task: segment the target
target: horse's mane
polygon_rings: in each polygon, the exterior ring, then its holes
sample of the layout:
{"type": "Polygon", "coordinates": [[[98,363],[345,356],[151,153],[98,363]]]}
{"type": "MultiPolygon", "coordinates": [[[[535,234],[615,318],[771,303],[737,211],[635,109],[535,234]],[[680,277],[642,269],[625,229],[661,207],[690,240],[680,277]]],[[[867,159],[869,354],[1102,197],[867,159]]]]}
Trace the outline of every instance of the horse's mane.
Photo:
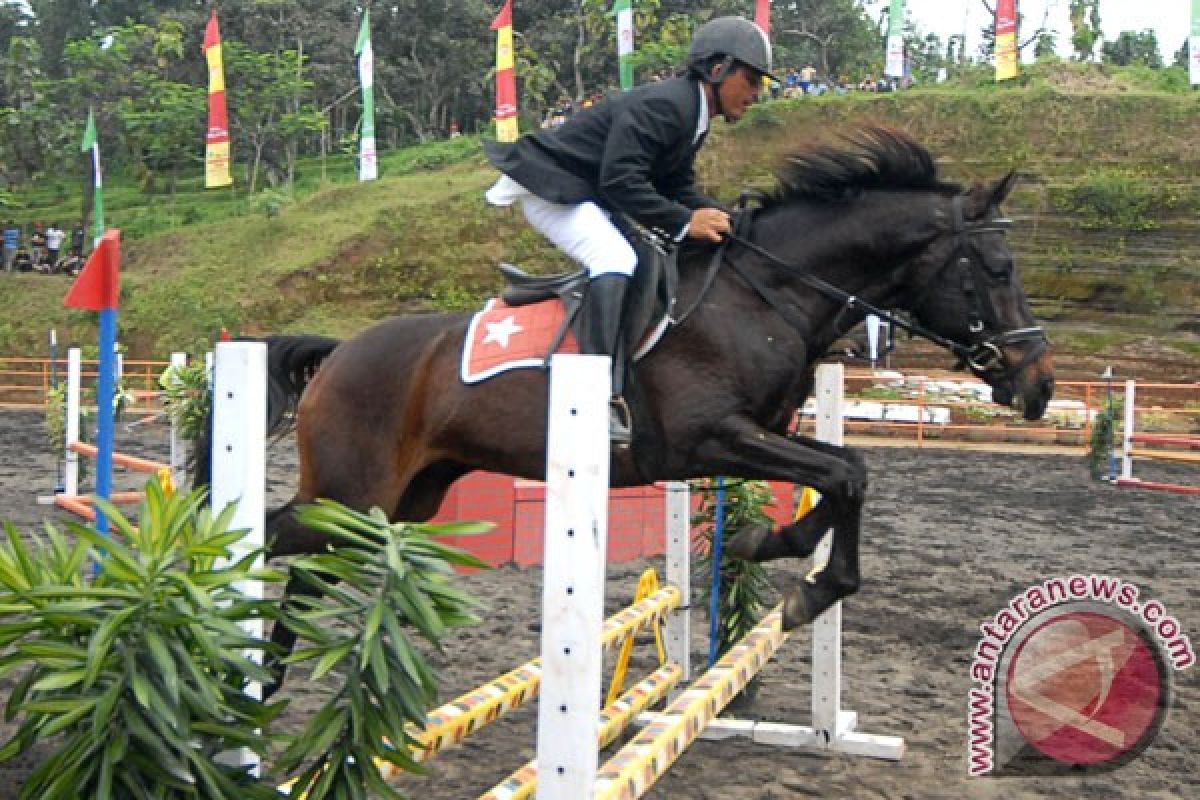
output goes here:
{"type": "Polygon", "coordinates": [[[777,172],[777,187],[764,198],[767,206],[802,200],[830,202],[850,199],[867,190],[931,190],[948,193],[960,193],[961,186],[939,179],[933,157],[925,147],[902,131],[872,125],[843,136],[837,144],[818,144],[791,154],[777,172]]]}

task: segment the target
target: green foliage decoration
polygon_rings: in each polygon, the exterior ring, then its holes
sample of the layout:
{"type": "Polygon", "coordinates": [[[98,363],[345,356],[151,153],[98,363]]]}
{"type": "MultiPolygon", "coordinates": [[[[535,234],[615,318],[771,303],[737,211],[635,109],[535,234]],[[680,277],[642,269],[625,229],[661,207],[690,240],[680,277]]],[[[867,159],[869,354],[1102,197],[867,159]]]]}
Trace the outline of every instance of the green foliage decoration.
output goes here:
{"type": "Polygon", "coordinates": [[[410,640],[410,628],[435,647],[449,629],[479,622],[472,612],[477,602],[455,586],[452,565],[481,568],[487,565],[476,557],[431,538],[433,534],[479,533],[490,529],[490,524],[414,525],[390,522],[377,507],[365,515],[323,499],[298,510],[300,523],[331,536],[339,544],[334,552],[294,561],[292,569],[325,592],[324,600],[295,595],[287,624],[311,645],[295,651],[288,663],[313,662],[313,679],[319,679],[338,669],[344,676],[340,690],[327,700],[279,759],[279,769],[289,773],[301,770],[292,793],[308,792],[310,797],[354,797],[352,787],[365,788],[385,798],[401,798],[381,777],[377,761],[389,762],[410,773],[423,771],[411,752],[418,743],[409,731],[423,724],[427,710],[436,697],[436,678],[431,666],[410,640]]]}
{"type": "Polygon", "coordinates": [[[161,375],[158,382],[163,392],[164,409],[170,421],[185,441],[194,442],[198,440],[209,417],[211,390],[207,369],[202,361],[194,360],[190,364],[169,366],[161,375]]]}
{"type": "Polygon", "coordinates": [[[51,526],[31,545],[8,523],[5,527],[7,541],[0,545],[0,677],[19,676],[5,709],[8,717],[22,719],[14,735],[0,750],[0,761],[22,753],[38,742],[60,736],[54,751],[30,775],[19,796],[47,800],[74,798],[248,798],[276,796],[256,787],[244,768],[221,765],[214,756],[235,747],[248,747],[265,755],[269,739],[255,731],[266,728],[281,707],[261,704],[242,692],[248,681],[268,681],[271,675],[241,651],[263,647],[240,629],[239,622],[272,616],[271,606],[242,597],[233,584],[249,578],[279,580],[274,573],[252,570],[248,558],[221,567],[218,562],[246,532],[228,530],[232,508],[215,517],[205,510],[203,493],[168,497],[156,481],[149,483],[137,528],[115,506],[99,501],[113,528],[111,537],[78,523],[68,523],[73,542],[51,526]],[[87,564],[95,560],[97,573],[89,580],[87,564]]]}
{"type": "Polygon", "coordinates": [[[43,535],[22,535],[9,523],[0,546],[0,678],[17,678],[5,712],[20,725],[0,750],[0,761],[28,753],[37,744],[54,749],[31,774],[19,797],[46,800],[129,798],[206,800],[280,797],[275,785],[298,772],[291,796],[307,791],[307,798],[402,797],[381,780],[376,758],[419,772],[410,732],[421,724],[435,695],[436,675],[412,640],[418,637],[435,647],[451,627],[475,623],[473,598],[453,587],[453,565],[483,567],[482,561],[430,537],[487,530],[484,524],[432,525],[390,524],[380,510],[361,515],[330,501],[300,509],[303,522],[334,537],[338,549],[296,562],[296,569],[327,592],[326,599],[306,599],[284,615],[273,602],[249,598],[238,586],[247,581],[280,582],[283,574],[254,566],[255,552],[234,558],[233,549],[247,533],[229,528],[234,506],[213,515],[202,492],[169,496],[156,479],[147,484],[137,528],[109,503],[99,503],[114,527],[109,537],[81,524],[69,524],[70,538],[49,525],[43,535]],[[338,677],[336,690],[299,733],[289,736],[271,729],[286,702],[263,703],[244,693],[247,683],[273,679],[258,657],[272,646],[242,630],[243,622],[281,619],[299,634],[302,645],[290,662],[313,662],[313,678],[338,677]],[[265,759],[262,779],[216,757],[234,748],[247,748],[265,759]]]}
{"type": "MultiPolygon", "coordinates": [[[[769,485],[763,481],[726,480],[722,534],[725,538],[720,567],[720,589],[717,655],[723,654],[746,635],[768,610],[772,588],[762,565],[729,557],[727,546],[740,529],[757,522],[774,525],[766,510],[775,504],[769,485]]],[[[692,482],[692,489],[700,493],[701,501],[690,521],[703,541],[707,543],[706,555],[696,560],[697,576],[692,585],[703,587],[700,593],[706,608],[710,608],[711,577],[701,579],[704,575],[711,576],[713,545],[716,532],[716,482],[713,478],[692,482]]]]}

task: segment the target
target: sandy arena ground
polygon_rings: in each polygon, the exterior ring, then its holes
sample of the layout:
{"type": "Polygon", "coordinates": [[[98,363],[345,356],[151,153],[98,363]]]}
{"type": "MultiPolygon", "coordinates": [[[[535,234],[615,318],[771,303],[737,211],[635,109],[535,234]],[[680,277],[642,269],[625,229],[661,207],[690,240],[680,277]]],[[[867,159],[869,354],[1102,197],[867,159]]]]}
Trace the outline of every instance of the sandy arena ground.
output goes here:
{"type": "MultiPolygon", "coordinates": [[[[808,797],[835,798],[1200,798],[1200,667],[1175,674],[1173,700],[1163,733],[1139,758],[1109,774],[983,779],[966,778],[966,714],[970,659],[980,635],[979,627],[1019,592],[1050,577],[1092,572],[1120,577],[1139,586],[1143,599],[1157,598],[1200,645],[1200,561],[1195,554],[1200,498],[1117,488],[1089,481],[1083,457],[979,453],[887,448],[865,450],[872,472],[862,548],[864,587],[845,607],[844,706],[859,712],[861,731],[904,736],[909,750],[899,763],[812,752],[784,752],[742,741],[702,742],[691,748],[647,796],[659,800],[777,800],[808,797]]],[[[489,605],[485,624],[457,635],[439,660],[445,699],[533,658],[538,647],[539,570],[505,567],[464,578],[465,585],[489,605]]],[[[535,711],[532,706],[507,717],[433,762],[433,775],[404,782],[408,796],[422,800],[472,799],[533,756],[535,711]]],[[[36,496],[51,492],[56,473],[38,413],[0,412],[0,517],[29,532],[58,513],[35,504],[36,496]]],[[[808,722],[808,636],[800,631],[762,675],[762,690],[749,713],[773,721],[808,722]]],[[[118,432],[121,450],[160,458],[165,455],[166,429],[148,425],[118,432]]],[[[609,609],[627,603],[641,568],[662,564],[648,560],[610,568],[609,609]]],[[[276,504],[288,496],[294,460],[285,443],[271,453],[270,500],[276,504]]],[[[295,674],[284,690],[294,698],[288,718],[299,721],[320,696],[320,689],[295,674]]],[[[0,798],[15,798],[36,754],[0,765],[0,798]]],[[[1196,468],[1138,464],[1141,477],[1200,484],[1196,468]]],[[[778,587],[800,580],[807,567],[774,563],[769,571],[778,587]]],[[[695,613],[694,659],[698,662],[706,651],[704,615],[695,613]]],[[[116,489],[133,488],[137,480],[119,474],[116,489]]],[[[14,726],[0,721],[0,734],[9,735],[14,726]]]]}

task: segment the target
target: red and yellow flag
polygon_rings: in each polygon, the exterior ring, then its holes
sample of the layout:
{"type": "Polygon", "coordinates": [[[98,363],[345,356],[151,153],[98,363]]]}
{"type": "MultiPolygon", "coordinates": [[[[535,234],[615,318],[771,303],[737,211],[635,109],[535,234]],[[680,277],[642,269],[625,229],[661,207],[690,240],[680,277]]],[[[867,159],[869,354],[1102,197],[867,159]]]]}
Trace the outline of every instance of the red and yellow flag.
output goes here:
{"type": "Polygon", "coordinates": [[[210,188],[227,186],[232,184],[230,168],[230,143],[221,42],[216,11],[214,9],[206,27],[203,44],[209,75],[208,100],[208,125],[206,137],[205,164],[205,187],[210,188]]]}
{"type": "Polygon", "coordinates": [[[995,79],[999,81],[1015,78],[1018,72],[1017,24],[1016,13],[1016,0],[998,0],[995,15],[995,79]]]}
{"type": "Polygon", "coordinates": [[[497,33],[496,70],[496,109],[495,113],[497,140],[504,142],[512,142],[518,139],[517,101],[515,77],[515,63],[513,45],[512,12],[512,0],[506,0],[505,5],[489,27],[497,33]]]}

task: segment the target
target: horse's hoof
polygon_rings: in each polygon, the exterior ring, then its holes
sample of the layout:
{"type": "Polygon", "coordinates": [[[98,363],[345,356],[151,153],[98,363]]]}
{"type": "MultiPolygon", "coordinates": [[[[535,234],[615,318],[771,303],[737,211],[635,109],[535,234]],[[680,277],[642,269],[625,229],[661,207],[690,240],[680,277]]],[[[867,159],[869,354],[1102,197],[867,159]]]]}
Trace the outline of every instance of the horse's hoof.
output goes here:
{"type": "Polygon", "coordinates": [[[783,604],[782,625],[783,631],[791,631],[811,622],[812,618],[809,612],[809,608],[802,589],[797,589],[787,593],[783,604]]]}
{"type": "Polygon", "coordinates": [[[772,534],[772,529],[769,525],[759,522],[755,522],[741,528],[730,538],[726,550],[730,557],[742,560],[754,561],[762,545],[772,534]]]}

